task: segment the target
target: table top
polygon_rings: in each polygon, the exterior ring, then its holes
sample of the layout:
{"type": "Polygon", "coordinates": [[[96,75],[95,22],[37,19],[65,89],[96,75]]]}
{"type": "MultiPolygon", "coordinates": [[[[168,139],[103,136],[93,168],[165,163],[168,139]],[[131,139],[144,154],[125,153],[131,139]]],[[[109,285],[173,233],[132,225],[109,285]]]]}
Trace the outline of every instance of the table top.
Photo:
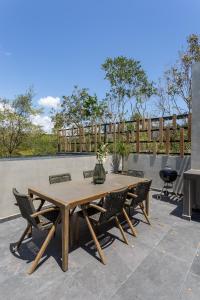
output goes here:
{"type": "Polygon", "coordinates": [[[114,174],[108,174],[106,177],[106,181],[102,184],[95,184],[92,182],[92,178],[89,178],[77,181],[72,180],[72,181],[53,184],[48,184],[50,183],[46,181],[40,182],[37,186],[29,187],[28,190],[29,194],[33,194],[38,196],[58,206],[66,206],[71,208],[75,206],[89,202],[99,198],[103,197],[110,192],[123,188],[128,187],[134,187],[140,182],[148,179],[144,178],[141,178],[130,176],[114,174]]]}

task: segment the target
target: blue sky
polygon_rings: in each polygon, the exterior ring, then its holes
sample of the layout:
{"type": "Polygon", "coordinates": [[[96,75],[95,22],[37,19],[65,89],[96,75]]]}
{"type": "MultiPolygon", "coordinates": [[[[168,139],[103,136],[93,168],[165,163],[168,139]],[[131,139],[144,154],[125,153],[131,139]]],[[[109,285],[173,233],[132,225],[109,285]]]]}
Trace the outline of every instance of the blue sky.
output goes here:
{"type": "Polygon", "coordinates": [[[0,0],[0,97],[12,98],[17,94],[23,93],[29,86],[33,86],[36,93],[34,103],[38,105],[38,100],[47,96],[59,97],[65,94],[70,94],[75,84],[89,88],[92,93],[96,92],[100,98],[104,96],[108,85],[105,81],[101,65],[107,57],[122,55],[140,60],[150,79],[156,81],[162,74],[165,68],[175,62],[178,50],[185,45],[186,37],[191,33],[200,33],[200,0],[170,0],[166,1],[158,0],[78,0],[60,0],[54,1],[48,0],[0,0]]]}

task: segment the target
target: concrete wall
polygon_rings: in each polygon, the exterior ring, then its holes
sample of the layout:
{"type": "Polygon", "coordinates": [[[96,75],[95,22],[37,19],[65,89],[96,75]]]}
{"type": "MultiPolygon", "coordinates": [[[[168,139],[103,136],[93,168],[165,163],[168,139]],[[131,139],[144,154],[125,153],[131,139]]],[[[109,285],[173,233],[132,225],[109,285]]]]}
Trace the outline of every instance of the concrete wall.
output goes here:
{"type": "MultiPolygon", "coordinates": [[[[21,192],[26,193],[28,186],[33,185],[37,185],[40,181],[44,179],[48,181],[48,176],[50,175],[68,172],[72,174],[72,180],[77,180],[83,178],[83,170],[88,170],[93,169],[96,162],[96,159],[94,155],[73,155],[69,156],[59,157],[54,157],[32,158],[22,159],[0,160],[0,219],[17,213],[19,212],[18,207],[14,205],[15,201],[12,194],[12,188],[15,187],[21,192]]],[[[110,171],[111,165],[111,160],[112,159],[108,158],[105,164],[105,169],[110,171]]]]}
{"type": "MultiPolygon", "coordinates": [[[[17,207],[14,204],[15,201],[12,194],[12,188],[15,187],[21,192],[26,193],[28,186],[37,185],[42,180],[48,180],[48,175],[57,174],[65,172],[69,172],[72,176],[72,180],[78,180],[83,178],[82,170],[88,170],[93,169],[96,161],[95,155],[69,155],[61,157],[55,157],[33,158],[22,159],[0,160],[0,219],[13,215],[19,212],[17,207]]],[[[186,170],[190,169],[190,157],[188,156],[182,159],[177,156],[166,156],[158,155],[158,156],[142,154],[136,155],[130,154],[128,159],[125,162],[125,170],[132,169],[143,170],[146,177],[153,179],[153,187],[160,189],[163,184],[159,177],[159,171],[166,165],[168,165],[175,169],[181,174],[186,170]]],[[[182,192],[182,177],[175,182],[175,192],[182,192]]],[[[112,169],[112,159],[110,156],[105,163],[105,168],[109,173],[112,169]]]]}
{"type": "Polygon", "coordinates": [[[191,162],[191,168],[194,169],[200,169],[200,63],[197,63],[193,65],[192,72],[192,143],[191,162]]]}
{"type": "Polygon", "coordinates": [[[152,187],[159,189],[161,189],[163,185],[163,181],[160,179],[159,175],[159,171],[167,165],[171,167],[176,170],[180,175],[182,176],[177,178],[176,182],[174,184],[174,191],[178,193],[182,193],[183,183],[183,172],[189,169],[190,169],[191,159],[190,161],[190,156],[184,156],[186,157],[182,158],[179,156],[156,155],[139,154],[130,154],[128,159],[125,162],[124,167],[125,165],[125,170],[132,169],[139,170],[143,170],[145,174],[145,177],[153,179],[152,183],[152,187]]]}

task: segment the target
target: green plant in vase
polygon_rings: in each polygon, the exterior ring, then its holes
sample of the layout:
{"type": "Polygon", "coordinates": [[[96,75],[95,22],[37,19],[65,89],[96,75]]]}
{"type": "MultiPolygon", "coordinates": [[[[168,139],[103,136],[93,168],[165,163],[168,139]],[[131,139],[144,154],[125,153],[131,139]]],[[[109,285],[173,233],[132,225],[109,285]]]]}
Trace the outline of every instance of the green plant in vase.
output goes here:
{"type": "Polygon", "coordinates": [[[98,161],[98,163],[96,163],[93,175],[93,182],[96,184],[101,184],[105,182],[106,176],[106,172],[104,168],[103,163],[107,156],[108,152],[108,144],[101,144],[98,148],[96,155],[96,157],[98,161]]]}
{"type": "Polygon", "coordinates": [[[116,144],[116,155],[117,153],[120,157],[121,155],[122,163],[122,172],[124,171],[124,167],[125,157],[126,159],[129,155],[131,151],[131,149],[130,144],[126,143],[123,141],[118,141],[116,144]]]}

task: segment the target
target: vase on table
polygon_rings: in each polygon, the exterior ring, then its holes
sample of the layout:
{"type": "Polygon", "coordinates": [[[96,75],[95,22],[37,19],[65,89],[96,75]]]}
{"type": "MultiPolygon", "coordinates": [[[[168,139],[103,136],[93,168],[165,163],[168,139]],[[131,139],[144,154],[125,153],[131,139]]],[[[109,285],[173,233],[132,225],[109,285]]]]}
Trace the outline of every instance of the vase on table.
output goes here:
{"type": "Polygon", "coordinates": [[[105,181],[106,177],[106,173],[104,167],[102,163],[96,163],[94,170],[93,176],[93,180],[94,184],[103,184],[105,181]]]}

